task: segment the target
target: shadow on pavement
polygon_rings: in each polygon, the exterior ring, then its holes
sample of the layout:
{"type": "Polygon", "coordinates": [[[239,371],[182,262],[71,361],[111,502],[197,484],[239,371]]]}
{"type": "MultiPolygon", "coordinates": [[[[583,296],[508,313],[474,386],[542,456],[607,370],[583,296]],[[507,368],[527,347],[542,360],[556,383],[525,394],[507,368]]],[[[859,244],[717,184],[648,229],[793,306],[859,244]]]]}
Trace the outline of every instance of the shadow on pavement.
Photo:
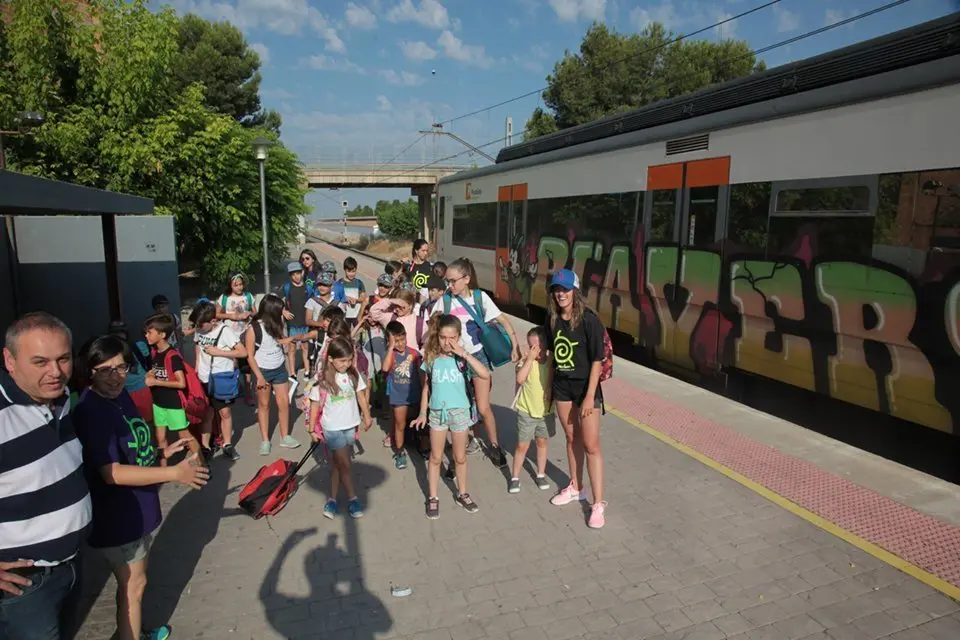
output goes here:
{"type": "MultiPolygon", "coordinates": [[[[346,549],[342,549],[337,545],[338,534],[328,533],[326,542],[306,555],[303,568],[309,585],[309,595],[302,597],[278,594],[279,577],[287,558],[297,545],[317,534],[317,528],[301,529],[289,534],[267,572],[260,587],[259,596],[265,610],[265,616],[272,628],[284,637],[292,639],[328,638],[340,631],[350,630],[354,640],[370,640],[389,631],[394,623],[383,602],[366,588],[358,530],[363,520],[352,519],[341,508],[346,549]]],[[[381,467],[363,463],[354,458],[352,468],[358,494],[367,512],[376,512],[377,505],[370,498],[370,490],[386,481],[386,472],[381,467]]],[[[328,496],[330,467],[329,463],[314,468],[302,479],[301,492],[305,487],[328,496]]]]}
{"type": "MultiPolygon", "coordinates": [[[[507,406],[493,404],[492,407],[497,424],[498,433],[501,445],[507,453],[510,467],[500,468],[507,482],[510,478],[513,461],[513,457],[517,444],[517,422],[516,411],[507,406]]],[[[548,458],[545,470],[545,474],[554,485],[559,488],[567,486],[570,482],[568,471],[557,466],[548,458]]],[[[556,435],[549,439],[548,448],[548,456],[566,459],[566,441],[558,421],[556,435]]],[[[526,481],[533,481],[536,474],[536,445],[531,442],[523,468],[530,478],[520,478],[522,483],[526,481]]],[[[480,433],[484,432],[481,426],[480,433]]]]}

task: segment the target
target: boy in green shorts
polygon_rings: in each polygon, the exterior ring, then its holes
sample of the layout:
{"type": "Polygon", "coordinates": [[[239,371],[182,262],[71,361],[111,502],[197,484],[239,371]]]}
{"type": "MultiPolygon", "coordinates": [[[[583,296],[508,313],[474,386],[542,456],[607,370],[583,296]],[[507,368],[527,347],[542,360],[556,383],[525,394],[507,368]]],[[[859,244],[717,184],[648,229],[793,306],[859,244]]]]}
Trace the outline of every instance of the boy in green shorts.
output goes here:
{"type": "Polygon", "coordinates": [[[201,454],[200,443],[192,436],[188,428],[189,423],[180,398],[180,391],[187,388],[184,363],[181,354],[171,347],[169,338],[176,331],[173,318],[169,313],[158,313],[145,319],[143,327],[146,341],[152,352],[152,369],[147,373],[145,381],[151,392],[153,402],[154,420],[158,445],[161,449],[167,446],[166,431],[176,432],[171,441],[184,440],[191,453],[201,454]]]}

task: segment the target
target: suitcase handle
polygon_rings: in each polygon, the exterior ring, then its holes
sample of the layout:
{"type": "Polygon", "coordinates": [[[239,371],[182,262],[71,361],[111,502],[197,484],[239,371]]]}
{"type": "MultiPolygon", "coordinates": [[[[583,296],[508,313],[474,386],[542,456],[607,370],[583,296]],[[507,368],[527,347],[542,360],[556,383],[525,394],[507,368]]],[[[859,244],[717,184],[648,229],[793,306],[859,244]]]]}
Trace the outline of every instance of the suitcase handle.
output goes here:
{"type": "Polygon", "coordinates": [[[314,441],[308,449],[302,458],[291,470],[288,474],[291,477],[295,476],[310,457],[313,455],[317,448],[323,442],[319,441],[314,441]]]}

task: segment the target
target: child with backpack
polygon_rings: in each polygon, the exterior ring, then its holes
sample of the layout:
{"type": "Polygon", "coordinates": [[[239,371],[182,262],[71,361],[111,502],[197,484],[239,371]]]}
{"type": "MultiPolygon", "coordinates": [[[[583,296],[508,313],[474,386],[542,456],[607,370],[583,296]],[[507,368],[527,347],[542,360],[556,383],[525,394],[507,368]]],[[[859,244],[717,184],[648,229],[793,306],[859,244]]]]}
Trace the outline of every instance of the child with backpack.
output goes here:
{"type": "Polygon", "coordinates": [[[169,344],[169,336],[174,335],[175,325],[170,313],[158,313],[145,319],[143,327],[146,341],[151,350],[151,370],[146,374],[145,383],[150,388],[153,401],[153,414],[158,446],[161,450],[166,448],[168,443],[167,432],[171,431],[174,435],[172,441],[183,440],[191,453],[199,455],[201,451],[200,443],[194,438],[189,429],[190,424],[182,400],[182,394],[187,388],[187,369],[181,354],[169,344]]]}
{"type": "Polygon", "coordinates": [[[512,476],[508,484],[508,492],[514,494],[520,491],[520,476],[531,440],[536,441],[536,468],[535,483],[539,490],[548,490],[550,485],[545,473],[546,468],[548,439],[555,434],[555,420],[553,415],[551,391],[552,381],[552,369],[547,333],[543,327],[537,326],[530,329],[527,335],[528,353],[517,366],[516,379],[518,390],[515,403],[517,414],[518,441],[513,460],[512,476]]]}
{"type": "Polygon", "coordinates": [[[294,342],[287,351],[288,371],[292,385],[297,381],[298,370],[296,365],[297,343],[299,343],[305,370],[309,367],[309,342],[299,337],[309,332],[306,320],[306,304],[313,296],[313,291],[304,283],[304,271],[302,265],[298,262],[289,262],[288,267],[290,281],[283,285],[283,298],[285,305],[283,316],[287,323],[287,337],[294,338],[294,342]]]}
{"type": "Polygon", "coordinates": [[[600,421],[603,400],[600,382],[610,375],[609,339],[599,318],[586,304],[581,292],[578,275],[568,269],[560,269],[554,273],[550,282],[549,310],[549,329],[553,347],[552,367],[553,371],[552,393],[556,406],[558,418],[566,436],[570,483],[551,499],[552,504],[559,506],[586,500],[583,476],[585,461],[594,499],[588,524],[592,528],[602,528],[605,522],[605,508],[603,478],[603,459],[600,444],[600,421]]]}
{"type": "Polygon", "coordinates": [[[410,289],[400,289],[392,297],[383,299],[378,302],[370,308],[370,316],[373,320],[384,328],[392,321],[397,321],[403,326],[406,332],[408,345],[417,351],[421,352],[421,336],[425,334],[425,326],[423,318],[416,312],[420,311],[416,306],[416,293],[410,289]]]}
{"type": "Polygon", "coordinates": [[[463,348],[461,341],[461,322],[453,315],[441,314],[433,317],[427,337],[421,368],[426,374],[421,399],[420,415],[411,425],[418,429],[429,427],[431,449],[428,472],[429,496],[426,505],[427,519],[439,519],[438,488],[441,462],[449,430],[452,438],[452,452],[458,492],[455,500],[469,513],[476,513],[479,508],[467,491],[467,453],[468,431],[477,421],[476,404],[469,378],[489,379],[491,374],[484,364],[463,348]]]}
{"type": "MultiPolygon", "coordinates": [[[[253,295],[245,289],[246,285],[246,276],[240,272],[230,277],[226,288],[216,303],[216,317],[224,322],[227,327],[237,336],[243,336],[249,324],[250,320],[255,314],[255,304],[253,295]]],[[[244,380],[244,388],[245,402],[251,406],[255,403],[251,369],[246,358],[237,359],[237,365],[244,380]]]]}
{"type": "Polygon", "coordinates": [[[367,299],[364,282],[357,278],[358,264],[355,258],[349,256],[343,261],[344,277],[334,285],[334,293],[341,301],[341,305],[344,309],[348,322],[352,327],[356,326],[366,307],[367,299]]]}
{"type": "Polygon", "coordinates": [[[355,350],[351,341],[342,337],[337,337],[330,341],[322,361],[321,373],[317,384],[310,391],[311,406],[310,411],[311,436],[315,441],[323,440],[332,454],[331,485],[330,497],[323,508],[323,516],[332,519],[338,514],[338,495],[341,483],[348,498],[348,514],[356,519],[363,516],[363,508],[356,491],[351,471],[351,448],[358,436],[358,428],[368,431],[373,423],[365,393],[366,383],[355,367],[355,350]]]}
{"type": "Polygon", "coordinates": [[[406,330],[402,324],[396,321],[387,323],[386,330],[390,346],[382,363],[382,370],[386,375],[387,395],[391,409],[393,424],[391,441],[395,466],[399,471],[407,467],[407,459],[404,447],[404,438],[411,406],[418,407],[421,398],[424,374],[420,371],[421,355],[407,344],[406,330]]]}

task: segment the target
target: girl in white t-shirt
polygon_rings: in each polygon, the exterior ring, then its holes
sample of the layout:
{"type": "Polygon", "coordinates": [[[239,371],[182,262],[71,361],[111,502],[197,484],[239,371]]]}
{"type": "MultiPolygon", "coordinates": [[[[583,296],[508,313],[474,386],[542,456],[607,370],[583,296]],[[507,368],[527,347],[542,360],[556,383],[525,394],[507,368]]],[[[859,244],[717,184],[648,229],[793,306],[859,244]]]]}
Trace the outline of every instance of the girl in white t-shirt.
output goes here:
{"type": "MultiPolygon", "coordinates": [[[[196,350],[195,357],[197,375],[209,395],[208,383],[212,374],[232,372],[237,366],[237,361],[246,357],[247,351],[237,334],[225,323],[216,321],[217,307],[212,302],[203,302],[196,306],[191,314],[190,319],[196,330],[193,338],[196,350]]],[[[205,416],[201,432],[201,443],[205,450],[209,450],[211,438],[214,412],[218,415],[223,442],[223,455],[235,461],[240,458],[232,443],[232,411],[233,399],[223,400],[210,397],[210,405],[205,416]]]]}
{"type": "Polygon", "coordinates": [[[324,507],[323,516],[333,519],[338,513],[337,497],[341,482],[348,498],[348,512],[353,519],[363,516],[363,509],[356,492],[351,472],[351,448],[357,437],[358,426],[367,432],[373,424],[365,391],[366,383],[355,367],[355,348],[348,338],[338,337],[332,339],[327,345],[318,382],[308,393],[311,401],[309,424],[313,441],[323,440],[332,454],[330,497],[324,507]]]}
{"type": "MultiPolygon", "coordinates": [[[[245,289],[246,283],[245,275],[238,273],[230,277],[228,284],[223,293],[215,302],[216,306],[216,317],[221,320],[237,336],[243,336],[251,319],[256,313],[254,296],[245,289]]],[[[245,358],[241,358],[236,363],[244,379],[244,388],[246,404],[253,406],[255,402],[251,368],[245,358]]]]}

